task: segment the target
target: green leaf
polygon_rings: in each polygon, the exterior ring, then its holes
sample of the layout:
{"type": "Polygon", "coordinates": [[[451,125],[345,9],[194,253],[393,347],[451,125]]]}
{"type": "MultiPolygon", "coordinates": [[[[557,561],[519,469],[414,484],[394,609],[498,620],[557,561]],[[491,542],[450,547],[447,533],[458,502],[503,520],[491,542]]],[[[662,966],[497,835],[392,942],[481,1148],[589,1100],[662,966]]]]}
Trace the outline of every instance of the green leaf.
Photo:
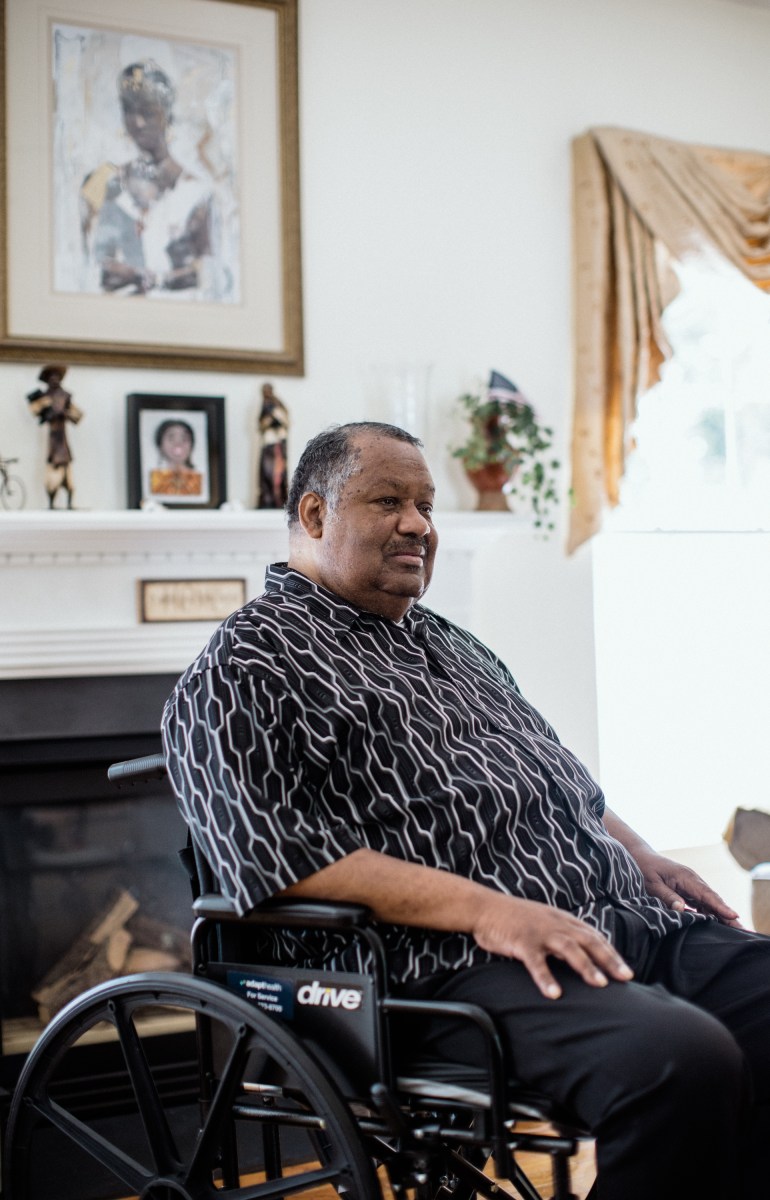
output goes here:
{"type": "Polygon", "coordinates": [[[508,489],[509,494],[529,501],[535,527],[553,530],[554,524],[550,517],[550,507],[560,502],[555,477],[561,466],[559,459],[545,459],[544,454],[552,445],[553,429],[540,424],[532,406],[526,401],[491,399],[486,391],[481,395],[467,393],[458,398],[469,424],[468,436],[462,446],[450,447],[451,455],[461,461],[467,470],[474,471],[492,464],[502,464],[513,480],[508,489]]]}

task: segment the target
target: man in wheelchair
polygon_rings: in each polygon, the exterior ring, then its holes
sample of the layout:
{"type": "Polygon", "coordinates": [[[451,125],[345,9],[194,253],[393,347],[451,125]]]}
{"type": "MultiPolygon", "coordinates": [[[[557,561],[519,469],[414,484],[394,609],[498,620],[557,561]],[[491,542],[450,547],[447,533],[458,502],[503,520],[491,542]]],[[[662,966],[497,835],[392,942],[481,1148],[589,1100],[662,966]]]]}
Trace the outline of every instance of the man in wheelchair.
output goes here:
{"type": "MultiPolygon", "coordinates": [[[[366,904],[382,927],[394,987],[405,997],[479,1004],[494,1015],[514,1077],[552,1098],[596,1138],[599,1196],[606,1200],[678,1197],[729,1200],[767,1194],[769,1168],[770,940],[738,927],[736,914],[692,871],[660,856],[607,808],[600,787],[523,697],[507,668],[474,637],[418,603],[429,586],[438,537],[433,521],[434,486],[418,440],[393,426],[358,422],[324,432],[310,442],[296,468],[288,502],[290,559],[268,569],[265,592],[226,620],[184,675],[167,704],[163,724],[165,758],[182,813],[226,895],[243,915],[271,896],[294,896],[366,904]]],[[[478,1050],[466,1028],[428,1020],[423,1045],[451,1061],[473,1063],[478,1050]]]]}

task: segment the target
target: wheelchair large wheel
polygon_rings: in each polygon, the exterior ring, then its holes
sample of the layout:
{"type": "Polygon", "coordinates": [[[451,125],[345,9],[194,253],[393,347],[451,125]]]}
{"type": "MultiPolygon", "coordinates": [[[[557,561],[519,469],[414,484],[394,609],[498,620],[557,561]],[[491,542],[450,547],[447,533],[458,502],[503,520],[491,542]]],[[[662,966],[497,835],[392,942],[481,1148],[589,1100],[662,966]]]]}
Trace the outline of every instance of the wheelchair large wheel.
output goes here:
{"type": "Polygon", "coordinates": [[[169,974],[131,976],[98,986],[70,1003],[47,1027],[24,1066],[11,1104],[4,1155],[6,1200],[46,1200],[66,1194],[82,1200],[226,1200],[275,1200],[279,1197],[306,1196],[318,1200],[344,1195],[347,1200],[370,1200],[381,1195],[373,1163],[365,1151],[353,1117],[333,1083],[290,1031],[239,997],[208,981],[169,974]],[[193,1103],[177,1103],[152,1050],[153,1037],[143,1036],[143,1022],[165,1016],[196,1026],[202,1092],[193,1103]],[[71,1085],[71,1058],[94,1043],[116,1055],[115,1092],[123,1098],[112,1110],[89,1111],[71,1085]]]}

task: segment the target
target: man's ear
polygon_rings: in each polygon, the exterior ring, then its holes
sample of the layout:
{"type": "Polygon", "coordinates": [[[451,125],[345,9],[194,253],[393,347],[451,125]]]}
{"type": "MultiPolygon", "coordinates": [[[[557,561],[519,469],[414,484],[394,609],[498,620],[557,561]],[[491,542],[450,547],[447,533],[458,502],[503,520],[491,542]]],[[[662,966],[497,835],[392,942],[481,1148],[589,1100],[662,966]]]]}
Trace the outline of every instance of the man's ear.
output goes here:
{"type": "Polygon", "coordinates": [[[316,493],[308,492],[301,497],[298,507],[298,513],[299,521],[305,533],[312,538],[319,539],[323,533],[323,527],[326,514],[326,501],[316,493]]]}

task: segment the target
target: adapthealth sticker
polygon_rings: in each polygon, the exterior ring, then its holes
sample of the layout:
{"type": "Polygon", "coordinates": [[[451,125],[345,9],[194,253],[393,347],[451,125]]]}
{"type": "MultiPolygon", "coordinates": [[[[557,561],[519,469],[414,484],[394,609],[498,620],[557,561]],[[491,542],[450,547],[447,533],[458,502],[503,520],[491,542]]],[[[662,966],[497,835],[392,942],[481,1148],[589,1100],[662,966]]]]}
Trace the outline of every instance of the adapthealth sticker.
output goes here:
{"type": "Polygon", "coordinates": [[[268,1013],[290,1020],[294,1017],[294,988],[290,982],[265,976],[230,970],[227,974],[227,986],[268,1013]]]}

